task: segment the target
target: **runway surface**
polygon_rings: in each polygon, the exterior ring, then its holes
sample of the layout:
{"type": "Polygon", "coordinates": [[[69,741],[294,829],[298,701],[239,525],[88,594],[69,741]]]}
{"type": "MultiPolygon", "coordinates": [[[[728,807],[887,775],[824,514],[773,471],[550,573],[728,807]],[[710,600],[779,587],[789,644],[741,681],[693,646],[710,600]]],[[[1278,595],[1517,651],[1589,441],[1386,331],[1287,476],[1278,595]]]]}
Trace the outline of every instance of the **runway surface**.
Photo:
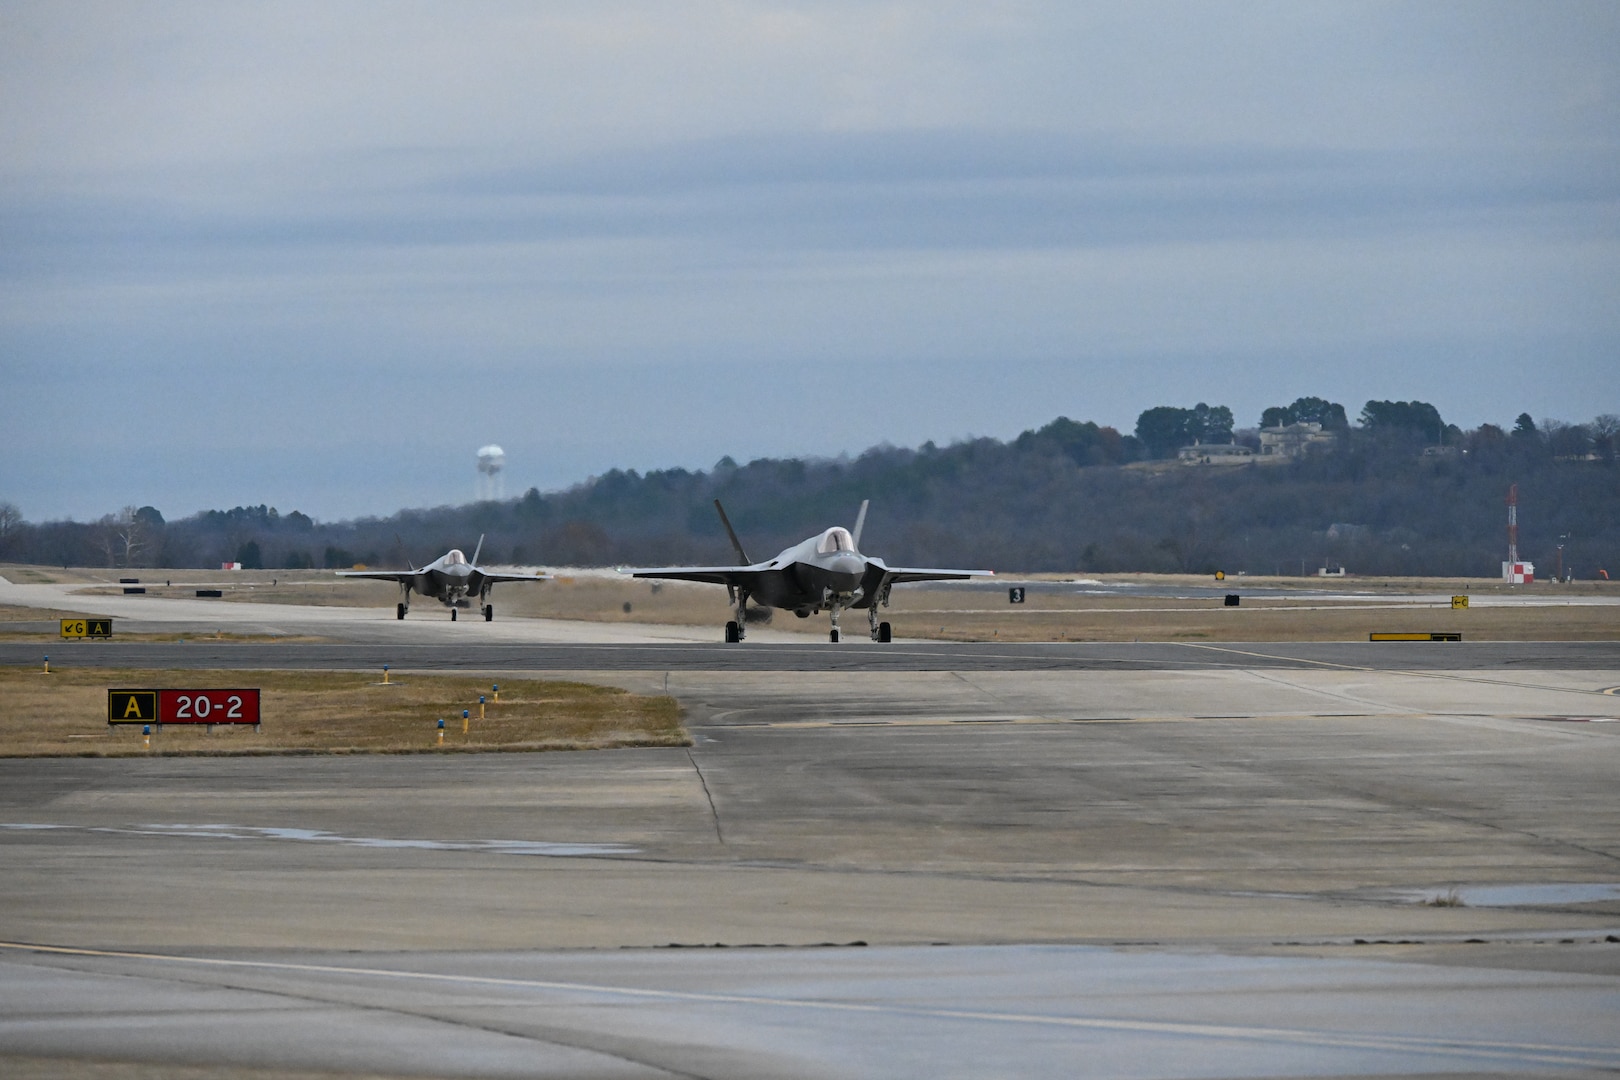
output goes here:
{"type": "MultiPolygon", "coordinates": [[[[694,747],[535,755],[0,760],[0,1074],[136,1077],[141,1065],[266,1078],[312,1069],[372,1076],[773,1077],[1613,1075],[1620,1055],[1620,695],[1620,651],[1613,643],[1018,646],[476,642],[445,624],[434,642],[52,644],[52,666],[322,667],[561,672],[680,699],[694,747]]],[[[37,647],[3,644],[0,663],[35,665],[37,647]]]]}
{"type": "Polygon", "coordinates": [[[469,642],[375,645],[225,642],[203,638],[178,643],[100,641],[33,643],[0,642],[0,664],[28,666],[49,655],[53,664],[95,667],[294,669],[380,669],[385,664],[396,670],[615,671],[1047,671],[1084,670],[1149,671],[1339,667],[1386,671],[1620,670],[1620,642],[1577,642],[1221,643],[1078,643],[1012,644],[919,642],[878,645],[866,642],[774,644],[688,644],[590,643],[518,645],[469,642]]]}

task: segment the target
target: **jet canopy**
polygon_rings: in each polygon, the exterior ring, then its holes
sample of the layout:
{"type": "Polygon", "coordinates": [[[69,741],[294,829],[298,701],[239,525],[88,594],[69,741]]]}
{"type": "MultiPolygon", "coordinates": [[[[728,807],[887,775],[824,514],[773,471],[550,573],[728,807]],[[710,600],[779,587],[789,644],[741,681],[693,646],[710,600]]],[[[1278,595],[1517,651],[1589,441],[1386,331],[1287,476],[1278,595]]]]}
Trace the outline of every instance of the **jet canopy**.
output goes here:
{"type": "Polygon", "coordinates": [[[468,565],[468,560],[462,551],[458,549],[451,549],[444,558],[445,565],[468,565]]]}
{"type": "Polygon", "coordinates": [[[842,527],[833,527],[823,533],[817,547],[818,554],[833,554],[841,552],[856,552],[856,546],[849,531],[842,527]]]}

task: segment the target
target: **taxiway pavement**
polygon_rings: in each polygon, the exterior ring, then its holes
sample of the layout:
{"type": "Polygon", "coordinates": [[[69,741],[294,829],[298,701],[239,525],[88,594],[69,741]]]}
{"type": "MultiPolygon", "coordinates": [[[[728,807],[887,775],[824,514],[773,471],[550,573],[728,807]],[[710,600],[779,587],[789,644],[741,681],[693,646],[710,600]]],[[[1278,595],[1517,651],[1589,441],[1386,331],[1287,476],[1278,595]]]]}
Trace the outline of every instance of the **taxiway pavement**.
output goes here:
{"type": "MultiPolygon", "coordinates": [[[[382,1075],[683,1077],[1076,1076],[1609,1075],[1620,1065],[1620,696],[1620,649],[1611,643],[1191,646],[786,646],[470,644],[458,634],[394,668],[564,671],[682,700],[694,746],[570,754],[0,760],[0,1072],[24,1076],[100,1062],[242,1070],[324,1069],[382,1075]]],[[[77,644],[59,661],[215,665],[275,656],[322,666],[372,667],[371,646],[167,644],[77,644]]],[[[36,663],[5,645],[0,663],[36,663]]]]}

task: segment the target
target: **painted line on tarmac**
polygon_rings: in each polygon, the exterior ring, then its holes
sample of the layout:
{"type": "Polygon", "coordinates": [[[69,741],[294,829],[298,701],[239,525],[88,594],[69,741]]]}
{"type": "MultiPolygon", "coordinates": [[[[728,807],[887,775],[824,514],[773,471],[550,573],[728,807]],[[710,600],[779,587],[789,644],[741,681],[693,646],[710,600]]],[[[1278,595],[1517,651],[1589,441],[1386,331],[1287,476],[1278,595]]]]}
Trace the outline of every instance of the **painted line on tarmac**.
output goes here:
{"type": "Polygon", "coordinates": [[[640,849],[621,844],[550,842],[519,840],[430,840],[344,836],[321,830],[217,824],[148,824],[136,826],[93,826],[51,823],[0,823],[0,830],[16,832],[72,831],[147,837],[175,837],[223,840],[271,840],[322,843],[382,850],[411,850],[450,851],[566,858],[579,857],[619,856],[639,853],[640,849]]]}
{"type": "MultiPolygon", "coordinates": [[[[753,730],[807,730],[861,728],[999,726],[1058,726],[1094,724],[1183,723],[1224,720],[1301,721],[1332,719],[1395,720],[1421,720],[1433,718],[1429,713],[1380,713],[1241,714],[1113,716],[1056,718],[1047,717],[967,718],[932,717],[893,719],[763,721],[713,724],[702,727],[708,731],[753,730]]],[[[1504,715],[1496,719],[1517,719],[1521,717],[1504,715]]]]}
{"type": "Polygon", "coordinates": [[[1285,660],[1345,671],[1394,675],[1467,683],[1495,688],[1514,688],[1595,696],[1610,695],[1620,688],[1592,690],[1447,674],[1441,672],[1393,668],[1389,669],[1257,652],[1210,644],[1187,642],[1166,642],[1185,647],[1272,660],[1285,660]]]}
{"type": "Polygon", "coordinates": [[[776,1008],[786,1010],[910,1017],[1063,1029],[1142,1033],[1257,1043],[1278,1043],[1328,1049],[1356,1049],[1541,1065],[1620,1067],[1620,1052],[1608,1047],[1497,1041],[1460,1042],[1457,1038],[1324,1032],[1320,1030],[1006,1012],[760,995],[670,990],[585,983],[322,964],[205,957],[0,941],[0,950],[77,958],[127,960],[228,970],[250,970],[353,977],[588,995],[599,998],[776,1008]]]}

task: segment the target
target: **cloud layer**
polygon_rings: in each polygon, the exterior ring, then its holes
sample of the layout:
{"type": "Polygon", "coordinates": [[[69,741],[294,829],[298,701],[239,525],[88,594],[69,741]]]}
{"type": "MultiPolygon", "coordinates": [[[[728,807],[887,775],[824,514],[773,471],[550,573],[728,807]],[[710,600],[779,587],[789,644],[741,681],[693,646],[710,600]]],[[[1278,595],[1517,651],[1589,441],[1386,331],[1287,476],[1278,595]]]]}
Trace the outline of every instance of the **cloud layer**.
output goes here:
{"type": "Polygon", "coordinates": [[[264,501],[330,518],[471,498],[475,447],[498,440],[510,453],[509,488],[562,486],[611,467],[705,466],[721,455],[837,454],[876,443],[1013,433],[1062,413],[1128,427],[1142,408],[1206,400],[1231,404],[1243,424],[1301,394],[1430,399],[1457,422],[1620,411],[1611,370],[1619,338],[1620,18],[1608,4],[1117,5],[760,4],[0,5],[0,194],[0,374],[17,418],[0,491],[35,520],[151,501],[173,517],[207,506],[264,501]],[[60,431],[116,432],[120,452],[61,437],[60,431]]]}

